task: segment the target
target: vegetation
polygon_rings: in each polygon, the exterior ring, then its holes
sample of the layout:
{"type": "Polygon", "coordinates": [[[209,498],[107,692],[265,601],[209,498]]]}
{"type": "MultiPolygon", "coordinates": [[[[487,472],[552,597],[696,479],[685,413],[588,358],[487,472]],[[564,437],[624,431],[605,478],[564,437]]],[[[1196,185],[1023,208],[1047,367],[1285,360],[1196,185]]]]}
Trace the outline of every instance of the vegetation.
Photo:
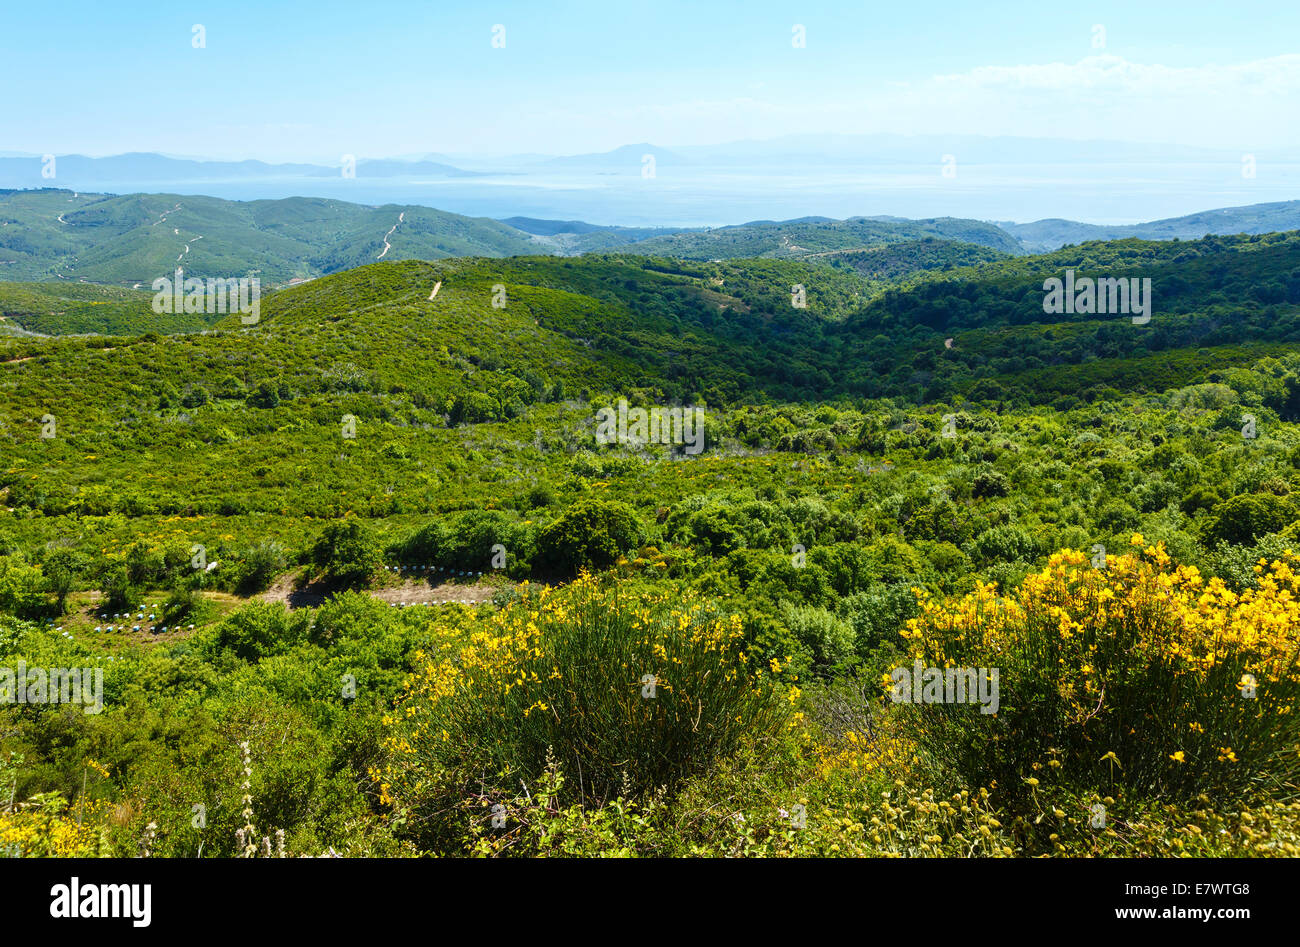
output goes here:
{"type": "Polygon", "coordinates": [[[6,280],[85,280],[148,288],[157,277],[170,276],[178,265],[190,276],[224,278],[258,276],[268,289],[294,278],[308,278],[383,259],[438,258],[452,256],[496,256],[539,251],[537,241],[528,234],[490,219],[465,217],[420,206],[368,206],[321,198],[294,198],[240,202],[198,195],[149,194],[111,195],[78,193],[57,189],[0,190],[0,258],[6,280]],[[397,225],[401,236],[385,253],[385,235],[397,225]]]}
{"type": "MultiPolygon", "coordinates": [[[[1016,258],[916,236],[887,248],[809,259],[689,260],[634,254],[381,262],[275,292],[252,327],[232,316],[195,331],[0,339],[0,666],[102,671],[102,712],[69,701],[0,703],[0,844],[22,854],[232,856],[262,853],[380,855],[1299,855],[1296,536],[1300,533],[1300,233],[1161,244],[1126,240],[1016,258]],[[1041,281],[1064,271],[1152,278],[1156,300],[1150,325],[1120,315],[1044,314],[1041,281]],[[622,400],[634,407],[700,406],[705,412],[703,452],[669,443],[599,443],[596,412],[622,400]],[[999,669],[997,713],[970,703],[895,702],[892,671],[922,666],[999,669]]],[[[95,288],[8,286],[32,310],[95,300],[95,288]]]]}

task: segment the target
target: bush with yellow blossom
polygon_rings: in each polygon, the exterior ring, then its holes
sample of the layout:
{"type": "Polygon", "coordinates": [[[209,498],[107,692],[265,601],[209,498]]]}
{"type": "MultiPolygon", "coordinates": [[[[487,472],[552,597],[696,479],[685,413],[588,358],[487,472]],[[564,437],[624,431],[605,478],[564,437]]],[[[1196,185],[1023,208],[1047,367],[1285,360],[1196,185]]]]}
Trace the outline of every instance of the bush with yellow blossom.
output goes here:
{"type": "Polygon", "coordinates": [[[99,824],[101,814],[96,803],[82,803],[73,811],[60,793],[51,792],[35,795],[26,801],[0,811],[0,857],[96,857],[109,854],[109,844],[99,824]]]}
{"type": "Polygon", "coordinates": [[[406,811],[413,831],[440,833],[439,817],[471,796],[483,801],[506,797],[542,777],[550,753],[565,776],[559,801],[598,805],[615,797],[669,789],[736,749],[742,739],[779,729],[799,694],[776,660],[761,668],[747,651],[740,618],[722,616],[688,594],[637,589],[634,594],[585,575],[568,587],[531,592],[509,607],[477,620],[459,645],[440,655],[418,655],[403,700],[386,720],[388,761],[372,771],[385,800],[406,811]]]}
{"type": "Polygon", "coordinates": [[[902,631],[915,658],[932,667],[1000,668],[1000,708],[987,716],[975,705],[909,704],[896,707],[924,758],[948,767],[971,786],[995,785],[1004,803],[1019,811],[1032,811],[1031,797],[1040,780],[1077,788],[1127,788],[1140,797],[1187,801],[1203,794],[1220,806],[1295,784],[1300,758],[1297,700],[1300,695],[1300,582],[1295,555],[1258,565],[1259,587],[1236,594],[1217,579],[1206,580],[1194,567],[1173,565],[1161,544],[1149,545],[1135,534],[1132,555],[1112,555],[1096,562],[1077,550],[1057,552],[1042,570],[1005,595],[992,585],[979,584],[972,595],[946,602],[921,599],[921,614],[902,631]]]}

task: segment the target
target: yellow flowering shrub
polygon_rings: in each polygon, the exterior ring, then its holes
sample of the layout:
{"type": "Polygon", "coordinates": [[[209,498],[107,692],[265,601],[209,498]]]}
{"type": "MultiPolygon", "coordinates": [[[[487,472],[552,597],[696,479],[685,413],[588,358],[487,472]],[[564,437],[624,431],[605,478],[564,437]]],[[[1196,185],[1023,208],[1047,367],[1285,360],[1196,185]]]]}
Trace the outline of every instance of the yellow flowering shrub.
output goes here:
{"type": "Polygon", "coordinates": [[[1132,555],[1112,555],[1095,564],[1082,552],[1062,550],[1009,594],[980,583],[972,594],[951,602],[920,598],[920,613],[902,632],[914,659],[929,667],[998,668],[1000,694],[997,714],[982,714],[974,704],[917,703],[896,708],[927,759],[953,768],[972,785],[998,785],[1004,798],[1024,796],[1039,776],[1078,787],[1127,786],[1150,798],[1190,799],[1205,792],[1219,804],[1294,781],[1300,760],[1296,705],[1300,690],[1300,582],[1295,555],[1258,566],[1259,588],[1235,594],[1218,579],[1205,579],[1196,568],[1172,564],[1162,545],[1149,545],[1135,534],[1132,555]]]}
{"type": "Polygon", "coordinates": [[[385,801],[410,810],[413,829],[432,812],[447,811],[468,796],[495,798],[539,778],[551,753],[565,777],[563,802],[593,803],[673,786],[735,749],[742,737],[779,729],[799,691],[781,673],[750,658],[739,617],[718,615],[697,599],[664,591],[621,594],[618,586],[585,575],[563,589],[544,588],[482,619],[462,636],[464,644],[439,655],[418,655],[402,701],[385,720],[387,761],[372,771],[385,801]]]}
{"type": "Polygon", "coordinates": [[[97,803],[82,804],[70,809],[62,797],[54,793],[37,796],[9,811],[0,810],[0,857],[96,857],[108,854],[108,845],[100,826],[100,814],[97,803]]]}

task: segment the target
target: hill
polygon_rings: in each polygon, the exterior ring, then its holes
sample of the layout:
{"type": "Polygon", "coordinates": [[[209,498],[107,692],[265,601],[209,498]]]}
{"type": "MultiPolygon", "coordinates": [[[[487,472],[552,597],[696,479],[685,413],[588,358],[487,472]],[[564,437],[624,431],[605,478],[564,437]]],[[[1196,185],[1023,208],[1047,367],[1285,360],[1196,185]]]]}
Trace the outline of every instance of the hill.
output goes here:
{"type": "Polygon", "coordinates": [[[1300,229],[1300,200],[1215,209],[1178,217],[1132,225],[1110,226],[1094,225],[1059,219],[1046,219],[1024,224],[1004,223],[998,225],[1015,237],[1031,252],[1051,251],[1068,244],[1133,237],[1150,240],[1194,240],[1209,235],[1256,234],[1300,229]]]}
{"type": "Polygon", "coordinates": [[[697,231],[701,228],[688,228],[684,230],[676,228],[611,226],[591,224],[583,221],[568,221],[546,220],[523,217],[510,217],[501,221],[522,231],[549,239],[560,252],[576,255],[585,252],[602,252],[654,237],[697,231]]]}
{"type": "Polygon", "coordinates": [[[199,331],[216,321],[218,317],[199,313],[155,314],[150,306],[154,295],[149,291],[77,282],[29,283],[0,282],[0,326],[15,326],[28,332],[46,335],[83,334],[137,335],[150,332],[171,333],[199,331]]]}
{"type": "Polygon", "coordinates": [[[315,198],[236,202],[216,198],[158,194],[96,195],[49,189],[30,191],[0,191],[0,275],[10,280],[79,279],[132,286],[149,283],[181,266],[190,276],[230,278],[257,275],[268,287],[295,278],[308,278],[382,259],[434,259],[452,256],[499,256],[551,250],[549,245],[493,219],[464,217],[419,206],[368,206],[315,198]]]}
{"type": "Polygon", "coordinates": [[[918,240],[905,241],[867,250],[830,251],[805,257],[807,261],[849,268],[863,276],[882,281],[898,281],[917,274],[934,274],[1006,259],[1008,254],[985,246],[926,237],[918,240]]]}
{"type": "Polygon", "coordinates": [[[383,260],[493,257],[547,253],[570,255],[615,251],[690,259],[771,258],[798,259],[833,251],[865,249],[930,237],[983,245],[1007,254],[1020,252],[1014,240],[1000,229],[980,222],[948,218],[918,221],[889,218],[856,218],[846,221],[812,218],[781,222],[763,221],[712,230],[620,227],[516,217],[505,221],[466,217],[418,206],[369,206],[316,198],[237,202],[215,198],[159,194],[101,195],[47,189],[0,192],[0,278],[18,281],[79,280],[142,287],[182,266],[190,276],[226,278],[257,275],[267,288],[383,260]]]}
{"type": "Polygon", "coordinates": [[[18,281],[69,280],[144,286],[182,265],[189,275],[223,277],[258,276],[266,289],[382,260],[494,257],[547,253],[570,256],[614,252],[701,261],[720,259],[797,259],[825,265],[860,267],[868,278],[900,279],[913,272],[942,270],[1086,242],[1123,240],[1186,241],[1210,234],[1263,233],[1300,228],[1300,201],[1222,209],[1126,227],[1096,227],[1068,221],[1041,221],[1031,224],[999,224],[959,218],[910,219],[882,216],[837,220],[815,217],[710,228],[626,227],[520,217],[497,220],[467,217],[413,205],[370,206],[317,198],[241,202],[163,194],[105,195],[42,189],[0,192],[0,278],[18,281]],[[899,245],[892,254],[868,254],[899,245]]]}
{"type": "MultiPolygon", "coordinates": [[[[688,261],[635,254],[378,261],[270,294],[256,326],[229,317],[193,334],[50,338],[0,335],[0,658],[6,666],[103,669],[102,712],[85,714],[59,704],[0,707],[0,754],[17,804],[0,813],[6,844],[20,854],[136,855],[246,855],[244,783],[261,833],[295,855],[540,854],[579,854],[1296,854],[1296,815],[1257,793],[1295,784],[1295,679],[1268,680],[1253,701],[1234,699],[1244,671],[1293,666],[1300,616],[1294,547],[1300,515],[1300,233],[1181,242],[1090,243],[1044,256],[979,258],[987,248],[912,241],[842,255],[839,265],[787,259],[688,261]],[[877,683],[908,662],[918,637],[968,667],[1001,669],[1001,710],[892,704],[877,683]],[[1146,326],[1119,315],[1043,312],[1044,273],[1150,277],[1156,305],[1146,326]],[[663,414],[687,406],[704,435],[695,454],[671,440],[608,444],[597,419],[622,401],[663,414]],[[496,798],[510,818],[557,835],[480,831],[496,798]],[[920,787],[974,785],[946,813],[920,787]],[[1092,832],[1083,820],[1101,798],[1114,834],[1092,832]],[[844,813],[790,830],[793,800],[812,813],[844,813]],[[760,745],[701,743],[736,730],[760,745]],[[1186,653],[1211,641],[1215,666],[1186,653]],[[1112,772],[1099,745],[1125,762],[1112,772]]],[[[126,289],[50,283],[7,288],[26,307],[130,306],[126,289]]]]}
{"type": "Polygon", "coordinates": [[[807,218],[782,222],[760,221],[739,225],[653,237],[628,244],[623,251],[698,260],[744,258],[768,258],[799,259],[833,251],[858,250],[932,237],[975,244],[1010,254],[1023,253],[1017,240],[993,224],[955,218],[917,220],[883,217],[857,217],[841,221],[819,218],[807,218]]]}

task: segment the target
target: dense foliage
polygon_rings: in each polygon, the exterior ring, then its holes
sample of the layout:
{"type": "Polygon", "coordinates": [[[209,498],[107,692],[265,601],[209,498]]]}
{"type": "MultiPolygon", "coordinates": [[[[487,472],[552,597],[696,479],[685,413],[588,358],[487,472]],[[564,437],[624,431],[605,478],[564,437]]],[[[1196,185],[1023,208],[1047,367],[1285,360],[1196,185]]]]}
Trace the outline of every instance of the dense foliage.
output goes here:
{"type": "MultiPolygon", "coordinates": [[[[1297,234],[1160,244],[1120,240],[1016,259],[912,242],[887,259],[694,261],[630,255],[382,262],[274,293],[254,327],[230,318],[200,332],[0,340],[0,666],[101,669],[102,713],[67,702],[0,705],[0,845],[28,854],[232,855],[263,851],[352,854],[1298,854],[1300,813],[1295,804],[1296,541],[1300,523],[1300,368],[1297,234]],[[1153,278],[1154,319],[1043,314],[1042,280],[1065,269],[1153,278]],[[883,679],[913,661],[1001,668],[1001,708],[893,703],[883,679]],[[704,408],[704,449],[597,441],[597,410],[629,406],[704,408]]],[[[10,287],[31,306],[96,299],[61,284],[61,294],[10,287]]]]}

